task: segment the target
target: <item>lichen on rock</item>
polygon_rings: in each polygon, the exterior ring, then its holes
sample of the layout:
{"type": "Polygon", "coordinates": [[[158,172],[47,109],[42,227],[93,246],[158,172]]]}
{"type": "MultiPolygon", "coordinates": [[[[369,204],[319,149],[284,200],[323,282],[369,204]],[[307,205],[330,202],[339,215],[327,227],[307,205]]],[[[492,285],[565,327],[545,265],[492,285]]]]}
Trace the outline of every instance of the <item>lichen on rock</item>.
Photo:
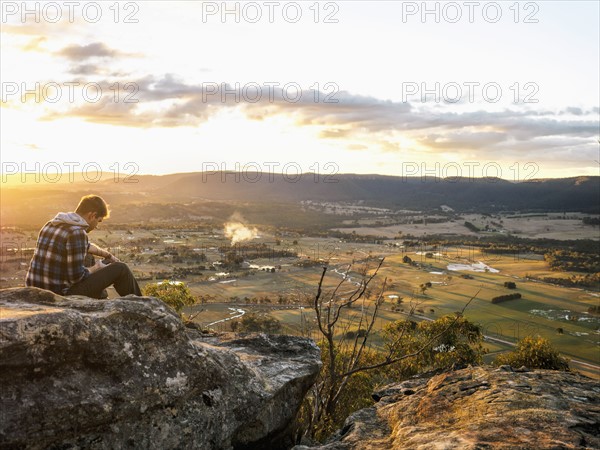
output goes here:
{"type": "MultiPolygon", "coordinates": [[[[487,449],[600,449],[600,386],[597,381],[574,373],[545,370],[513,370],[509,368],[470,367],[465,369],[435,375],[423,376],[387,386],[374,394],[376,405],[353,413],[329,443],[311,449],[319,450],[459,449],[464,450],[487,449]]],[[[296,446],[293,450],[306,450],[306,446],[296,446]]]]}
{"type": "Polygon", "coordinates": [[[282,448],[290,446],[289,428],[306,392],[313,382],[320,368],[320,353],[313,341],[299,337],[255,335],[244,337],[225,335],[208,337],[183,325],[178,315],[157,298],[129,296],[112,300],[98,300],[75,296],[63,297],[35,288],[0,290],[0,447],[38,449],[53,447],[102,449],[141,448],[168,449],[173,448],[224,449],[282,448]]]}

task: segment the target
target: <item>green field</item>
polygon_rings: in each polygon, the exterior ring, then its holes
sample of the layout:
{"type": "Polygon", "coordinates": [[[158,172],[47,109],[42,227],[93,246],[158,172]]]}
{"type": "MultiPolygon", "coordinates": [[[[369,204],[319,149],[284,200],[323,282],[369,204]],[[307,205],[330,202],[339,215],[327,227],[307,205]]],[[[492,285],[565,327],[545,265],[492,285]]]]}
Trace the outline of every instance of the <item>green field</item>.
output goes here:
{"type": "MultiPolygon", "coordinates": [[[[380,282],[387,278],[387,288],[384,293],[385,301],[376,323],[376,329],[381,329],[389,322],[407,318],[402,312],[392,311],[394,301],[388,296],[397,296],[404,299],[402,306],[408,311],[412,302],[423,312],[416,315],[433,319],[461,310],[471,297],[476,296],[464,313],[468,319],[481,325],[485,334],[512,343],[528,335],[539,335],[550,340],[557,349],[567,357],[600,366],[600,318],[587,314],[588,307],[600,303],[600,297],[597,292],[551,285],[526,279],[525,275],[538,276],[561,274],[550,271],[546,263],[538,259],[516,259],[511,256],[496,256],[487,258],[475,250],[448,249],[441,255],[431,258],[382,246],[338,243],[338,259],[331,263],[326,285],[330,288],[342,278],[332,271],[335,267],[340,271],[358,255],[378,255],[377,249],[386,260],[377,278],[380,282]],[[480,261],[500,272],[449,271],[447,265],[459,263],[466,264],[480,261]],[[491,304],[491,297],[519,291],[523,298],[498,304],[491,304]],[[401,262],[405,254],[422,264],[420,268],[401,262]],[[419,285],[429,281],[433,284],[423,295],[419,290],[419,285]],[[504,281],[515,281],[517,290],[504,288],[504,281]],[[463,279],[460,274],[470,274],[473,279],[463,279]]],[[[189,284],[193,292],[214,293],[222,302],[237,296],[238,303],[243,304],[244,297],[269,296],[273,301],[272,305],[251,305],[256,309],[266,310],[283,323],[285,332],[299,333],[303,323],[314,323],[314,315],[308,306],[303,309],[280,309],[275,302],[276,296],[294,293],[310,298],[315,293],[321,271],[320,267],[304,268],[283,265],[281,271],[271,274],[258,272],[253,275],[234,277],[236,282],[224,283],[200,281],[189,284]]],[[[198,320],[204,324],[227,317],[227,305],[222,304],[200,314],[198,320]]],[[[497,342],[486,342],[486,347],[491,354],[511,349],[510,345],[497,342]]],[[[356,328],[350,317],[343,317],[342,327],[356,328]]],[[[376,335],[372,345],[377,346],[381,341],[376,335]]]]}
{"type": "MultiPolygon", "coordinates": [[[[229,240],[217,231],[166,230],[100,230],[94,234],[94,240],[116,252],[137,274],[147,276],[142,285],[154,281],[147,274],[198,264],[187,261],[177,263],[160,253],[169,248],[202,249],[207,258],[201,275],[191,275],[183,279],[194,295],[214,297],[214,303],[196,307],[205,309],[195,320],[205,325],[230,317],[230,307],[265,309],[284,324],[284,332],[299,333],[309,325],[314,326],[314,316],[307,303],[314,297],[324,262],[330,263],[325,284],[326,290],[334,287],[351,264],[353,272],[349,275],[356,280],[361,277],[356,271],[368,260],[372,266],[381,256],[386,259],[376,280],[378,284],[387,278],[387,287],[384,293],[385,300],[376,325],[379,330],[389,322],[407,318],[402,312],[392,311],[395,295],[403,299],[402,306],[406,313],[412,304],[423,311],[419,316],[433,319],[462,310],[471,297],[476,296],[465,312],[468,319],[481,325],[485,334],[507,342],[486,342],[490,353],[511,349],[510,344],[527,335],[538,334],[548,339],[567,357],[600,366],[600,317],[587,315],[588,307],[600,304],[600,293],[596,291],[556,286],[531,280],[526,277],[565,277],[571,274],[552,271],[540,255],[503,256],[482,254],[476,247],[422,248],[420,252],[394,245],[400,241],[366,242],[350,242],[333,238],[301,237],[282,237],[275,248],[292,249],[299,257],[252,259],[251,264],[277,266],[275,273],[245,269],[230,270],[223,276],[214,264],[223,258],[217,247],[229,245],[229,240]],[[498,272],[448,271],[448,264],[471,264],[480,261],[498,272]],[[523,298],[498,304],[490,303],[493,297],[517,291],[523,298]],[[502,286],[506,280],[516,282],[517,289],[512,291],[502,286]],[[301,267],[296,264],[302,261],[319,261],[315,266],[301,267]],[[429,282],[433,284],[423,295],[419,289],[420,285],[429,282]],[[419,267],[412,266],[403,262],[403,256],[409,256],[419,267]],[[281,300],[296,305],[293,309],[279,307],[281,300]],[[435,256],[427,258],[425,252],[430,252],[435,256]],[[467,279],[460,276],[467,274],[473,278],[467,279]],[[254,299],[252,306],[245,304],[254,299]]],[[[2,263],[3,287],[23,285],[28,258],[19,259],[7,259],[2,263]]],[[[34,246],[35,232],[27,232],[9,237],[24,247],[34,246]]],[[[263,232],[256,242],[274,245],[276,235],[263,232]]],[[[214,328],[228,332],[230,323],[223,322],[214,328]]],[[[349,318],[344,318],[349,328],[356,327],[349,318]]],[[[117,296],[113,290],[109,290],[111,299],[117,296]]],[[[375,335],[374,346],[382,341],[375,335]]],[[[350,285],[341,290],[351,290],[350,285]]]]}

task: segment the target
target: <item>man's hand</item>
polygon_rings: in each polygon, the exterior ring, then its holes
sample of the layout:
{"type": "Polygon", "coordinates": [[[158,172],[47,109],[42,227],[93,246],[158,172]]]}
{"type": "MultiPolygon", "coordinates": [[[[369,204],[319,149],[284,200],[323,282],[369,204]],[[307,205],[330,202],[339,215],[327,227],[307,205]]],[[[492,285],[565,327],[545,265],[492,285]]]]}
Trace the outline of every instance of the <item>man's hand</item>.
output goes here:
{"type": "Polygon", "coordinates": [[[120,262],[120,260],[115,256],[114,255],[109,253],[109,255],[104,259],[108,259],[112,262],[120,262]]]}
{"type": "Polygon", "coordinates": [[[112,262],[119,262],[120,260],[107,250],[103,249],[92,243],[90,243],[88,249],[88,253],[99,257],[102,259],[107,259],[111,261],[112,262]]]}
{"type": "Polygon", "coordinates": [[[103,260],[97,260],[94,265],[88,268],[89,273],[93,273],[103,268],[104,268],[108,266],[101,261],[103,260]]]}

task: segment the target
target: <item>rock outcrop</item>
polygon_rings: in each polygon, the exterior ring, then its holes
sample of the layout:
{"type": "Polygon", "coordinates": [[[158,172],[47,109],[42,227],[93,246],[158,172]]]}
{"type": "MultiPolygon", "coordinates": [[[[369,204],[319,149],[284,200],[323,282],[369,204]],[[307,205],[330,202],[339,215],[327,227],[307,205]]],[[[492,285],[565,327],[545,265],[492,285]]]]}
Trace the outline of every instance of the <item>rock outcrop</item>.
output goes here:
{"type": "Polygon", "coordinates": [[[240,337],[229,335],[207,337],[184,326],[178,316],[159,299],[132,296],[111,300],[95,300],[83,297],[62,297],[39,289],[25,288],[0,291],[0,448],[20,449],[65,448],[110,449],[134,448],[155,449],[185,448],[206,449],[263,449],[290,448],[289,428],[305,393],[313,382],[320,367],[319,350],[312,341],[298,337],[255,335],[240,337]]]}
{"type": "MultiPolygon", "coordinates": [[[[514,371],[507,365],[498,369],[479,367],[444,373],[430,377],[422,377],[391,385],[374,394],[376,405],[356,412],[347,419],[343,428],[331,442],[310,450],[459,449],[463,450],[474,449],[600,449],[600,386],[597,381],[572,373],[542,370],[514,371]]],[[[309,449],[304,446],[295,446],[294,450],[309,449]]]]}

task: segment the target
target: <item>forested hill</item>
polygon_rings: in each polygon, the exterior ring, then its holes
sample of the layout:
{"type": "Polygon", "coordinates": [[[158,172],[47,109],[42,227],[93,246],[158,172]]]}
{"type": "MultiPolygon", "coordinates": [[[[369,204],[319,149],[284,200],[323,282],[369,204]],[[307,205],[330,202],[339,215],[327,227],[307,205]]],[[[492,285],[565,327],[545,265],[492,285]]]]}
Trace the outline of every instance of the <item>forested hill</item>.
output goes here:
{"type": "Polygon", "coordinates": [[[259,173],[231,173],[207,174],[198,173],[180,177],[160,187],[161,196],[169,194],[174,198],[198,197],[215,200],[276,201],[280,202],[305,200],[354,202],[361,200],[370,205],[394,208],[423,210],[439,208],[443,204],[459,211],[541,210],[598,212],[600,205],[600,177],[585,177],[537,180],[518,183],[497,179],[475,179],[459,178],[449,179],[431,178],[427,179],[373,175],[355,175],[349,174],[317,177],[313,174],[305,174],[296,177],[259,173]]]}
{"type": "Polygon", "coordinates": [[[177,212],[192,204],[199,206],[208,202],[243,202],[249,204],[263,203],[263,208],[273,205],[281,213],[286,204],[297,204],[301,201],[361,203],[368,206],[389,208],[393,210],[440,211],[443,204],[458,212],[492,212],[509,211],[532,212],[581,212],[592,214],[600,212],[600,177],[583,177],[539,180],[517,183],[499,179],[427,179],[372,175],[339,174],[328,178],[310,173],[294,177],[262,173],[182,173],[160,176],[139,175],[126,181],[122,178],[117,181],[112,176],[94,183],[83,181],[56,183],[34,183],[27,185],[3,185],[1,200],[3,225],[31,222],[36,224],[53,216],[56,211],[72,210],[82,195],[92,193],[103,195],[116,211],[133,211],[132,205],[144,218],[143,205],[152,205],[155,213],[157,207],[169,217],[176,218],[177,212]]]}

